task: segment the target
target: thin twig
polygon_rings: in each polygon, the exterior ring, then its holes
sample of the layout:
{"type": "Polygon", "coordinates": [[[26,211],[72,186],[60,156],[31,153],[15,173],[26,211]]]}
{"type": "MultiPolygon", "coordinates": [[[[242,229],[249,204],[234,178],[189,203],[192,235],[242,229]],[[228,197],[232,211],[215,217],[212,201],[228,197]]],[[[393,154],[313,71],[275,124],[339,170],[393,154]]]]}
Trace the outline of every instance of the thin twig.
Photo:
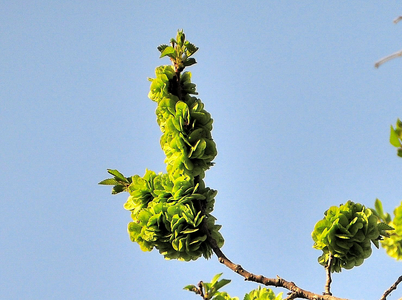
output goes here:
{"type": "Polygon", "coordinates": [[[324,293],[324,295],[332,295],[332,293],[330,291],[330,286],[332,282],[331,275],[331,265],[333,257],[332,253],[329,257],[327,265],[325,268],[326,270],[326,283],[324,293]]]}
{"type": "Polygon", "coordinates": [[[402,56],[402,50],[398,51],[392,54],[381,59],[377,62],[375,63],[375,67],[377,68],[384,63],[392,59],[402,56]]]}
{"type": "Polygon", "coordinates": [[[255,282],[269,286],[281,287],[286,289],[290,291],[289,295],[287,299],[291,299],[300,298],[314,300],[348,300],[346,299],[338,298],[331,295],[323,295],[317,294],[304,290],[300,288],[293,282],[289,282],[282,278],[278,276],[273,279],[264,277],[263,275],[256,275],[245,270],[241,265],[233,263],[231,260],[229,260],[217,245],[216,241],[213,239],[209,231],[206,227],[206,223],[204,221],[204,231],[206,232],[208,241],[218,258],[219,262],[223,264],[236,273],[245,278],[246,281],[251,281],[255,282]]]}
{"type": "Polygon", "coordinates": [[[389,289],[385,291],[383,295],[380,299],[381,300],[385,300],[388,295],[394,290],[396,290],[396,289],[398,285],[402,280],[402,276],[400,276],[396,281],[389,289]]]}
{"type": "MultiPolygon", "coordinates": [[[[375,63],[375,67],[377,68],[384,63],[392,59],[402,56],[402,50],[399,51],[394,53],[381,59],[375,63]]],[[[402,15],[396,18],[395,18],[393,22],[396,24],[400,21],[402,20],[402,15]]]]}
{"type": "Polygon", "coordinates": [[[196,292],[198,294],[204,299],[203,289],[202,285],[202,281],[201,280],[198,284],[198,288],[196,292]]]}
{"type": "Polygon", "coordinates": [[[402,20],[402,16],[398,16],[400,17],[395,18],[393,22],[396,24],[400,21],[402,20]]]}

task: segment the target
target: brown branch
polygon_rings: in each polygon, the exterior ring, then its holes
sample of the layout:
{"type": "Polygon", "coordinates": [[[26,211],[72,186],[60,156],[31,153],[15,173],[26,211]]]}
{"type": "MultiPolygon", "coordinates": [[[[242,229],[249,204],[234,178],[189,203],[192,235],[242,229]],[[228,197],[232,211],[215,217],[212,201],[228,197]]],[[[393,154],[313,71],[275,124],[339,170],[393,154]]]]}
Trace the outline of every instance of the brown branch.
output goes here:
{"type": "Polygon", "coordinates": [[[323,295],[317,294],[304,290],[300,288],[293,282],[289,282],[282,278],[278,276],[273,279],[264,277],[263,275],[256,275],[247,271],[240,264],[236,264],[229,260],[217,245],[216,241],[212,237],[209,232],[204,225],[204,229],[207,235],[208,242],[209,242],[215,254],[217,255],[219,262],[223,264],[236,273],[245,278],[246,281],[251,281],[255,282],[269,286],[281,287],[286,289],[290,291],[287,299],[303,298],[313,300],[345,300],[347,299],[338,298],[331,295],[323,295]]]}
{"type": "Polygon", "coordinates": [[[402,16],[397,17],[396,20],[395,18],[393,22],[396,24],[400,21],[402,20],[402,16]]]}
{"type": "MultiPolygon", "coordinates": [[[[377,68],[384,63],[392,59],[402,56],[402,50],[398,51],[381,59],[375,63],[375,67],[377,68]]],[[[392,21],[396,24],[400,21],[402,20],[402,16],[400,16],[393,20],[395,21],[392,21]]]]}
{"type": "Polygon", "coordinates": [[[202,298],[203,299],[207,299],[204,294],[203,289],[203,283],[201,280],[198,285],[198,287],[199,293],[202,298]]]}
{"type": "Polygon", "coordinates": [[[327,265],[325,268],[326,270],[326,283],[324,293],[324,295],[332,295],[332,293],[330,291],[330,286],[332,282],[331,275],[331,265],[333,257],[332,253],[329,257],[327,265]]]}
{"type": "Polygon", "coordinates": [[[392,54],[381,59],[377,62],[375,63],[375,67],[377,68],[384,63],[392,59],[402,56],[402,50],[398,51],[392,54]]]}
{"type": "Polygon", "coordinates": [[[402,282],[402,276],[400,276],[396,281],[389,289],[385,291],[383,295],[380,299],[381,300],[385,300],[388,295],[394,290],[396,290],[397,287],[400,282],[402,282]]]}

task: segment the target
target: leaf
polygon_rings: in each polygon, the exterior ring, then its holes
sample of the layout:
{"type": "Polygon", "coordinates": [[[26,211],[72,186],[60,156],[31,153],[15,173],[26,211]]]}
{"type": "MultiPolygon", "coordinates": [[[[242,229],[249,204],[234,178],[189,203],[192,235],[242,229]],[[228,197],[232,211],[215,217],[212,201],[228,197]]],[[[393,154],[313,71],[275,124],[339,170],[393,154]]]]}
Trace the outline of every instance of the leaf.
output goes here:
{"type": "Polygon", "coordinates": [[[198,237],[189,244],[195,244],[201,242],[203,242],[207,239],[207,235],[202,235],[204,236],[198,237]]]}
{"type": "Polygon", "coordinates": [[[375,204],[375,211],[380,219],[386,223],[389,223],[391,221],[391,217],[390,217],[389,213],[384,213],[382,203],[379,199],[376,199],[375,204]]]}
{"type": "Polygon", "coordinates": [[[194,54],[199,48],[197,47],[193,44],[187,41],[185,44],[186,47],[188,52],[189,52],[188,56],[190,56],[194,54]]]}
{"type": "Polygon", "coordinates": [[[198,290],[196,286],[194,285],[188,285],[183,288],[185,290],[196,292],[198,290]]]}
{"type": "Polygon", "coordinates": [[[117,193],[124,192],[126,189],[126,187],[122,185],[115,185],[112,190],[112,194],[114,195],[115,194],[119,194],[117,193]]]}
{"type": "Polygon", "coordinates": [[[114,176],[115,176],[116,181],[117,179],[123,182],[129,183],[128,179],[122,174],[117,170],[107,169],[108,173],[114,176]]]}
{"type": "Polygon", "coordinates": [[[177,37],[176,35],[176,40],[179,45],[183,45],[185,41],[185,35],[183,31],[184,30],[178,30],[177,37]]]}
{"type": "Polygon", "coordinates": [[[378,230],[380,231],[387,230],[396,230],[393,227],[388,225],[389,224],[384,223],[380,223],[376,226],[378,226],[378,230]]]}
{"type": "Polygon", "coordinates": [[[197,63],[195,59],[194,58],[190,58],[188,59],[183,63],[185,67],[187,67],[193,65],[197,63]]]}
{"type": "Polygon", "coordinates": [[[214,283],[214,287],[217,291],[218,290],[224,286],[230,283],[232,281],[227,279],[223,279],[219,281],[215,284],[214,283]]]}
{"type": "Polygon", "coordinates": [[[169,46],[165,44],[161,44],[163,45],[159,45],[157,48],[159,52],[160,51],[162,54],[163,50],[164,50],[169,46]]]}
{"type": "Polygon", "coordinates": [[[383,214],[384,215],[382,203],[379,199],[376,199],[375,204],[375,209],[381,218],[382,218],[383,214]]]}
{"type": "Polygon", "coordinates": [[[98,183],[98,184],[103,185],[117,185],[118,183],[115,179],[111,178],[107,179],[106,179],[98,183]]]}
{"type": "Polygon", "coordinates": [[[221,277],[223,273],[219,273],[215,275],[211,281],[211,284],[215,284],[213,283],[217,282],[217,280],[221,277]]]}
{"type": "Polygon", "coordinates": [[[199,228],[196,228],[192,229],[187,229],[181,232],[181,234],[187,234],[195,232],[199,230],[199,228]]]}
{"type": "Polygon", "coordinates": [[[390,141],[391,145],[393,145],[395,147],[401,147],[401,144],[399,140],[398,135],[392,125],[391,124],[390,135],[390,141]]]}
{"type": "Polygon", "coordinates": [[[401,127],[402,129],[402,121],[398,118],[396,123],[396,127],[400,129],[401,127]]]}
{"type": "Polygon", "coordinates": [[[175,58],[175,49],[173,47],[169,46],[165,48],[162,52],[160,58],[165,57],[163,56],[167,56],[175,58]]]}

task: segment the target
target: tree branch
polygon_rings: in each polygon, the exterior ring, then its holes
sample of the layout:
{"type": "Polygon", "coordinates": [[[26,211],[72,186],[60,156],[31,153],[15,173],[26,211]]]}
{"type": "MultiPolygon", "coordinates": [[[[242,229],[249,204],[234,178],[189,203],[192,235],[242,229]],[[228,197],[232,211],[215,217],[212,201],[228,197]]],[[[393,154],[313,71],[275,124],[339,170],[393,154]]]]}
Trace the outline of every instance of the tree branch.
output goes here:
{"type": "Polygon", "coordinates": [[[402,20],[402,16],[397,17],[396,20],[395,18],[393,22],[396,24],[400,21],[402,20]]]}
{"type": "Polygon", "coordinates": [[[402,50],[398,51],[392,54],[381,59],[377,62],[375,63],[375,67],[377,68],[384,63],[392,59],[402,56],[402,50]]]}
{"type": "Polygon", "coordinates": [[[205,230],[206,226],[203,227],[207,235],[208,242],[209,242],[215,254],[217,255],[219,262],[223,264],[236,273],[245,278],[246,281],[251,281],[255,282],[269,286],[281,287],[286,289],[290,291],[287,299],[303,298],[313,300],[348,300],[346,299],[338,298],[331,295],[323,295],[317,294],[304,290],[300,288],[293,282],[289,282],[282,278],[278,276],[273,279],[264,277],[263,275],[256,275],[251,273],[244,269],[241,265],[233,263],[231,260],[229,260],[217,245],[216,241],[213,239],[208,230],[205,230]]]}
{"type": "Polygon", "coordinates": [[[324,295],[332,295],[332,293],[330,291],[330,286],[332,282],[331,275],[331,265],[333,257],[332,253],[329,257],[327,265],[325,268],[326,270],[326,283],[325,288],[324,295]]]}
{"type": "Polygon", "coordinates": [[[402,280],[402,276],[400,276],[396,281],[389,289],[385,291],[383,295],[380,299],[381,300],[385,300],[388,295],[394,290],[396,290],[396,289],[398,285],[402,280]]]}
{"type": "MultiPolygon", "coordinates": [[[[377,68],[384,63],[392,59],[402,56],[402,50],[396,52],[381,59],[375,63],[375,67],[377,68]]],[[[400,21],[402,20],[402,16],[398,16],[400,17],[395,18],[393,22],[396,24],[400,21]]]]}

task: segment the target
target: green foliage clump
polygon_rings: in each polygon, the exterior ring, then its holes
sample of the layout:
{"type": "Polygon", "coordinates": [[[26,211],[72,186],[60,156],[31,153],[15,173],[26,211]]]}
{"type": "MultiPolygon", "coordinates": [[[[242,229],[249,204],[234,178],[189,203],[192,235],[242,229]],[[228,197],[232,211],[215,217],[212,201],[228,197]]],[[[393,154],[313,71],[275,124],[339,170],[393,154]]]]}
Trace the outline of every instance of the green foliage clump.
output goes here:
{"type": "Polygon", "coordinates": [[[175,183],[174,190],[176,191],[183,190],[193,185],[192,182],[194,177],[204,178],[206,170],[212,165],[212,161],[217,154],[216,146],[211,136],[212,124],[213,121],[210,115],[205,109],[201,100],[191,95],[195,92],[195,87],[192,86],[190,72],[185,72],[181,77],[180,83],[182,96],[182,100],[170,92],[171,86],[175,84],[175,77],[174,69],[170,66],[163,66],[156,69],[156,78],[152,79],[151,90],[149,94],[150,99],[158,103],[158,106],[156,110],[157,120],[163,134],[160,141],[161,146],[166,156],[165,162],[167,165],[167,170],[171,179],[175,183]]]}
{"type": "Polygon", "coordinates": [[[218,232],[221,226],[215,224],[216,218],[211,215],[214,206],[216,191],[205,186],[203,179],[206,171],[213,165],[213,160],[217,154],[216,146],[211,134],[213,121],[210,114],[205,110],[202,101],[193,95],[197,95],[196,86],[191,81],[191,72],[180,73],[185,67],[194,64],[195,60],[189,57],[199,49],[186,40],[183,32],[179,31],[176,39],[171,39],[171,46],[163,45],[158,47],[162,57],[167,56],[172,60],[174,66],[161,66],[156,68],[156,78],[151,79],[149,98],[157,103],[156,113],[158,125],[163,133],[159,143],[166,156],[167,174],[162,174],[147,170],[143,178],[138,175],[130,177],[125,177],[116,170],[107,170],[115,177],[101,181],[101,184],[114,185],[112,192],[115,194],[126,190],[130,195],[123,207],[131,212],[132,221],[128,225],[128,230],[131,240],[138,243],[143,251],[151,251],[154,247],[167,259],[194,260],[202,256],[209,258],[212,254],[212,249],[207,239],[209,234],[216,242],[218,247],[222,247],[224,241],[222,235],[218,232]]]}
{"type": "Polygon", "coordinates": [[[380,239],[385,235],[387,235],[386,230],[393,229],[384,223],[379,223],[379,219],[371,209],[365,207],[361,204],[348,201],[347,203],[338,207],[333,206],[324,213],[324,219],[316,223],[312,236],[314,243],[314,248],[323,251],[323,254],[318,258],[318,262],[322,265],[326,267],[331,256],[331,263],[330,268],[331,272],[340,272],[342,268],[346,269],[350,269],[363,263],[364,259],[368,258],[372,254],[371,242],[378,248],[380,239]]]}
{"type": "Polygon", "coordinates": [[[399,119],[398,118],[396,124],[395,129],[391,124],[390,137],[390,142],[394,147],[398,148],[397,151],[397,155],[401,157],[402,157],[402,121],[399,119]]]}
{"type": "Polygon", "coordinates": [[[385,249],[387,254],[397,260],[402,260],[402,201],[399,206],[394,209],[394,217],[393,221],[388,213],[384,213],[381,201],[378,199],[376,199],[375,206],[375,210],[380,219],[382,220],[390,226],[394,228],[395,230],[391,232],[388,236],[381,240],[381,246],[385,249]]]}

